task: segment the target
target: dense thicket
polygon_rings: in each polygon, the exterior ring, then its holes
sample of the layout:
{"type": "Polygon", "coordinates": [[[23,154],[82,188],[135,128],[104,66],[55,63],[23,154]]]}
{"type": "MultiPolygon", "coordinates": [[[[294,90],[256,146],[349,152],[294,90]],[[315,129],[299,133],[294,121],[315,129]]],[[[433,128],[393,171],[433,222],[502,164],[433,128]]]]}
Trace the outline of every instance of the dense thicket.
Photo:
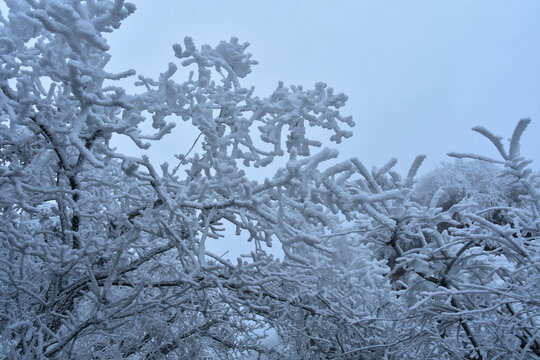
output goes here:
{"type": "Polygon", "coordinates": [[[173,48],[176,59],[156,80],[138,75],[139,93],[129,94],[113,82],[135,75],[135,70],[113,75],[105,70],[110,54],[103,34],[114,30],[135,8],[120,0],[6,0],[10,12],[0,18],[0,353],[6,358],[103,359],[217,359],[258,357],[265,359],[423,359],[453,359],[534,358],[540,355],[539,323],[540,275],[540,183],[519,151],[519,141],[530,120],[520,120],[508,146],[484,128],[474,129],[491,141],[500,153],[500,160],[469,154],[450,154],[463,159],[414,180],[424,156],[419,156],[404,179],[392,171],[395,161],[369,171],[357,158],[336,163],[337,152],[310,138],[310,126],[327,130],[336,144],[351,135],[352,118],[340,114],[347,98],[321,83],[310,89],[280,84],[270,96],[261,99],[240,83],[256,63],[237,39],[198,49],[190,38],[173,48]],[[178,163],[156,169],[147,156],[128,156],[111,145],[112,136],[125,136],[143,150],[170,133],[173,126],[195,127],[200,133],[192,152],[177,156],[178,163]],[[235,262],[212,253],[205,244],[212,238],[236,246],[243,241],[253,247],[235,262]],[[264,167],[274,163],[283,166],[262,183],[247,177],[245,167],[264,167]],[[282,247],[282,260],[266,254],[264,244],[282,247]],[[156,133],[146,134],[140,129],[149,121],[156,133]],[[176,62],[191,72],[182,80],[176,62]]]}

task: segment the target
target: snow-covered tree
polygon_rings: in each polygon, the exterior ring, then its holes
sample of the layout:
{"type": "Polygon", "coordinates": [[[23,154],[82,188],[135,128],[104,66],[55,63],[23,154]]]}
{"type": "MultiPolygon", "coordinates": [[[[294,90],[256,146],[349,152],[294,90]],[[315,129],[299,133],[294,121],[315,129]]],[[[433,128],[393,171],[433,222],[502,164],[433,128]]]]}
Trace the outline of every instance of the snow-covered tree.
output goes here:
{"type": "MultiPolygon", "coordinates": [[[[475,164],[477,171],[459,162],[454,168],[438,169],[414,185],[414,175],[424,157],[418,157],[405,180],[391,170],[396,160],[379,169],[367,170],[360,161],[353,159],[350,164],[342,163],[341,181],[325,181],[327,195],[346,218],[341,234],[354,237],[356,243],[370,248],[377,260],[386,260],[388,271],[384,276],[387,282],[361,288],[371,290],[390,285],[395,291],[386,293],[387,304],[371,299],[370,307],[387,310],[370,324],[371,330],[384,329],[374,344],[367,344],[349,337],[343,353],[362,358],[458,359],[535,358],[540,355],[539,324],[540,273],[539,176],[526,167],[530,163],[519,154],[520,137],[530,121],[525,119],[518,122],[507,151],[499,138],[483,128],[474,129],[493,142],[503,159],[498,160],[472,154],[450,153],[455,157],[472,159],[494,165],[475,164]],[[448,179],[448,174],[454,174],[453,179],[461,179],[460,183],[448,179]],[[382,325],[392,323],[392,332],[382,325]],[[430,200],[426,205],[425,195],[431,193],[430,200]],[[482,183],[494,188],[479,188],[482,183]],[[361,178],[356,180],[354,168],[361,178]],[[431,191],[435,182],[437,191],[431,191]]],[[[348,295],[343,301],[350,301],[354,298],[348,295]]],[[[352,267],[344,272],[350,275],[352,267]]]]}
{"type": "MultiPolygon", "coordinates": [[[[0,220],[1,262],[0,289],[2,310],[0,314],[1,352],[22,358],[123,358],[243,356],[252,351],[273,353],[258,342],[269,328],[282,326],[279,319],[295,311],[326,315],[327,308],[309,299],[318,295],[294,277],[295,269],[307,262],[290,251],[298,242],[319,249],[322,226],[307,225],[316,212],[285,199],[306,194],[321,162],[337,157],[337,152],[328,148],[311,155],[320,144],[307,136],[308,125],[328,129],[337,143],[352,134],[341,127],[354,125],[351,119],[339,113],[347,98],[321,83],[309,90],[281,85],[267,98],[260,99],[240,83],[256,62],[237,39],[198,49],[189,37],[182,46],[174,44],[174,54],[183,67],[193,70],[182,83],[175,80],[178,69],[174,62],[156,79],[138,76],[141,92],[131,96],[112,82],[136,74],[132,69],[117,75],[104,70],[110,57],[104,34],[116,28],[135,7],[122,1],[7,1],[9,13],[1,19],[0,138],[0,220]],[[169,133],[175,125],[197,127],[202,150],[180,157],[172,169],[165,163],[157,170],[147,156],[127,156],[110,145],[113,134],[128,137],[143,150],[169,133]],[[226,236],[222,224],[226,222],[255,244],[251,256],[233,263],[206,250],[206,240],[226,236]],[[263,167],[283,157],[285,166],[271,179],[259,183],[248,178],[243,169],[248,166],[263,167]],[[281,243],[287,256],[284,264],[263,252],[261,244],[281,243]],[[140,127],[150,120],[156,133],[144,134],[140,127]],[[261,139],[251,138],[255,126],[261,139]]],[[[339,306],[330,305],[331,313],[340,314],[339,306]]]]}
{"type": "Polygon", "coordinates": [[[347,98],[321,83],[310,89],[280,84],[270,96],[261,99],[242,83],[256,63],[237,39],[198,48],[190,37],[172,48],[175,58],[157,80],[138,75],[139,93],[129,94],[114,82],[136,75],[133,69],[116,75],[105,71],[110,56],[104,34],[113,31],[136,8],[121,0],[6,0],[10,12],[0,17],[0,351],[7,358],[155,359],[160,358],[211,359],[259,357],[267,359],[494,358],[534,357],[540,355],[538,332],[540,200],[538,179],[519,155],[519,140],[529,120],[519,122],[507,151],[499,138],[482,128],[476,129],[494,143],[504,160],[496,160],[469,154],[453,154],[496,164],[479,168],[479,174],[500,174],[501,192],[471,188],[473,169],[460,169],[463,188],[436,180],[415,182],[415,175],[424,157],[418,157],[405,179],[392,171],[395,160],[371,172],[357,159],[331,163],[338,153],[310,137],[311,126],[331,132],[330,140],[338,143],[351,135],[352,118],[340,114],[347,98]],[[155,167],[150,158],[125,154],[110,143],[115,135],[128,138],[143,151],[170,134],[174,126],[196,128],[199,133],[190,152],[177,156],[177,164],[155,167]],[[211,252],[206,243],[211,239],[232,243],[249,242],[253,248],[234,262],[211,252]],[[260,182],[247,176],[247,167],[278,167],[274,175],[260,182]],[[283,248],[283,259],[276,259],[263,250],[271,245],[283,248]],[[269,343],[267,334],[277,334],[277,342],[269,343]],[[150,122],[154,133],[144,132],[150,122]],[[225,228],[236,229],[234,237],[225,228]]]}

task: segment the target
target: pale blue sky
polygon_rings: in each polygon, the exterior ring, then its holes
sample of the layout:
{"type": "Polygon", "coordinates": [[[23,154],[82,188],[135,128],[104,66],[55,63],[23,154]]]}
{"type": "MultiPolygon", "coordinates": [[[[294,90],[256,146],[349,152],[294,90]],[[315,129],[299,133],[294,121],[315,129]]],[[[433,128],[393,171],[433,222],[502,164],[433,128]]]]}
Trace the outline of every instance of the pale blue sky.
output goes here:
{"type": "MultiPolygon", "coordinates": [[[[348,1],[220,0],[131,0],[138,8],[135,14],[126,19],[119,30],[108,36],[113,57],[109,65],[111,72],[134,68],[141,74],[157,77],[174,58],[171,45],[182,41],[186,35],[194,38],[196,44],[215,44],[232,36],[251,43],[250,51],[260,63],[243,84],[256,86],[256,96],[268,96],[279,80],[308,87],[321,80],[350,98],[345,113],[353,116],[356,124],[353,137],[339,147],[342,158],[356,156],[368,165],[382,166],[391,156],[399,159],[398,171],[405,172],[416,154],[427,153],[424,171],[433,168],[451,151],[474,152],[496,156],[490,144],[469,129],[479,124],[507,138],[519,118],[531,117],[533,121],[524,137],[522,154],[534,160],[533,167],[540,170],[540,54],[540,1],[479,1],[370,1],[352,0],[348,1]]],[[[150,153],[155,162],[172,161],[174,153],[184,153],[198,133],[185,124],[179,124],[172,139],[156,145],[150,153]]],[[[0,8],[5,9],[4,1],[0,0],[0,8]]]]}
{"type": "MultiPolygon", "coordinates": [[[[352,115],[357,124],[354,137],[339,147],[342,158],[356,156],[368,165],[382,166],[392,156],[400,161],[399,170],[404,173],[417,153],[427,153],[426,170],[446,159],[448,151],[476,152],[496,156],[488,142],[470,130],[473,126],[482,125],[507,138],[520,117],[531,117],[533,121],[523,140],[523,155],[535,160],[534,167],[540,169],[540,40],[540,1],[369,1],[210,1],[134,0],[138,10],[109,38],[113,57],[109,69],[120,70],[134,67],[139,73],[157,77],[174,58],[171,43],[181,43],[186,35],[193,37],[197,45],[215,44],[232,36],[251,43],[250,51],[260,63],[243,83],[247,86],[254,85],[260,98],[269,95],[279,80],[308,87],[321,80],[350,98],[344,113],[352,115]]],[[[179,124],[174,141],[155,148],[153,155],[168,160],[176,153],[187,151],[196,132],[190,132],[185,124],[179,124]]]]}
{"type": "MultiPolygon", "coordinates": [[[[197,45],[216,44],[233,36],[251,43],[250,51],[259,63],[244,82],[245,86],[255,85],[257,96],[266,97],[276,86],[278,81],[310,87],[321,80],[350,97],[345,113],[353,116],[356,124],[353,137],[339,147],[342,159],[356,156],[368,166],[382,166],[392,157],[399,158],[398,171],[405,175],[415,156],[421,153],[428,155],[422,172],[435,168],[450,151],[473,152],[493,156],[498,156],[489,142],[469,129],[480,124],[508,139],[519,118],[531,117],[533,121],[523,139],[523,154],[534,160],[533,166],[540,170],[540,21],[540,1],[281,1],[175,1],[171,0],[133,1],[139,8],[110,39],[112,58],[109,69],[118,71],[134,68],[144,75],[156,77],[174,60],[171,43],[181,43],[186,35],[193,37],[197,45]]],[[[169,139],[154,146],[150,157],[156,162],[174,162],[173,153],[186,153],[198,133],[187,124],[179,124],[169,139]]],[[[218,254],[229,251],[227,257],[233,258],[252,249],[231,233],[230,241],[212,241],[208,248],[218,254]]],[[[271,252],[280,257],[280,246],[276,243],[271,252]]],[[[270,171],[255,174],[272,176],[270,171]]]]}
{"type": "MultiPolygon", "coordinates": [[[[311,0],[297,1],[269,0],[259,1],[131,0],[139,8],[109,39],[112,58],[107,70],[119,72],[133,67],[140,74],[157,77],[174,58],[171,44],[182,42],[185,35],[193,37],[197,45],[216,44],[233,36],[251,43],[250,51],[260,63],[243,84],[256,87],[256,95],[264,97],[270,94],[280,79],[287,84],[301,84],[308,88],[321,80],[350,97],[344,114],[352,115],[357,124],[353,137],[340,146],[341,158],[357,157],[368,166],[381,166],[393,156],[399,159],[398,171],[405,173],[416,154],[427,153],[424,171],[434,168],[450,151],[473,152],[497,156],[487,140],[469,130],[473,126],[482,125],[507,138],[520,117],[531,117],[533,121],[523,139],[522,153],[535,161],[533,167],[540,170],[540,20],[540,1],[322,1],[311,0]]],[[[153,146],[149,154],[154,163],[174,162],[173,154],[186,152],[199,132],[182,122],[166,140],[153,146]]],[[[234,245],[225,241],[218,241],[210,247],[218,254],[230,249],[229,258],[250,250],[241,240],[234,245]]],[[[279,255],[279,246],[273,251],[279,255]]]]}

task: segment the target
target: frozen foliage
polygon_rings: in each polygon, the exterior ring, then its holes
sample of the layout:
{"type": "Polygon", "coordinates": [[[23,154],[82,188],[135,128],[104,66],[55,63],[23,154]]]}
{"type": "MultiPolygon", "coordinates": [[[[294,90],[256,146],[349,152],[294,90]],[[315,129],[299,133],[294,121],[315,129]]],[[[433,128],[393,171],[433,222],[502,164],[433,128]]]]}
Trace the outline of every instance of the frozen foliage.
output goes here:
{"type": "Polygon", "coordinates": [[[458,159],[454,163],[446,162],[436,169],[421,177],[413,194],[416,201],[426,206],[442,207],[444,211],[467,199],[478,206],[483,208],[505,204],[509,206],[517,205],[519,201],[519,187],[514,186],[512,177],[502,176],[499,167],[491,163],[474,161],[465,161],[458,159]]]}
{"type": "Polygon", "coordinates": [[[507,149],[499,138],[483,128],[474,129],[492,141],[502,156],[502,161],[471,154],[451,154],[456,157],[476,159],[474,167],[462,162],[415,182],[415,174],[425,157],[419,156],[404,179],[391,170],[397,161],[370,171],[356,158],[336,164],[337,150],[322,147],[309,133],[311,126],[326,129],[336,144],[351,135],[352,118],[340,114],[347,98],[321,83],[310,89],[280,84],[269,97],[261,99],[241,83],[256,63],[238,39],[198,48],[190,37],[172,48],[176,58],[157,79],[138,76],[139,94],[131,95],[110,83],[136,74],[133,70],[114,75],[104,70],[110,56],[103,33],[112,31],[136,8],[120,0],[6,0],[10,12],[0,19],[0,353],[6,358],[155,359],[215,359],[259,357],[263,359],[382,359],[533,358],[540,355],[539,324],[539,271],[540,195],[538,179],[519,152],[520,138],[530,120],[520,120],[507,149]],[[156,169],[146,156],[136,157],[123,154],[109,144],[113,135],[124,135],[144,150],[170,133],[173,126],[198,128],[201,149],[177,156],[178,165],[156,169]],[[207,250],[208,239],[231,242],[251,241],[254,251],[232,263],[207,250]],[[271,178],[258,182],[246,177],[245,166],[263,167],[273,163],[281,166],[271,178]],[[264,252],[262,244],[282,246],[285,258],[276,260],[264,252]],[[237,229],[235,239],[224,231],[225,224],[237,229]],[[151,122],[155,133],[142,132],[144,122],[151,122]],[[277,334],[277,342],[269,342],[266,334],[277,334]],[[180,82],[184,67],[190,74],[180,82]]]}

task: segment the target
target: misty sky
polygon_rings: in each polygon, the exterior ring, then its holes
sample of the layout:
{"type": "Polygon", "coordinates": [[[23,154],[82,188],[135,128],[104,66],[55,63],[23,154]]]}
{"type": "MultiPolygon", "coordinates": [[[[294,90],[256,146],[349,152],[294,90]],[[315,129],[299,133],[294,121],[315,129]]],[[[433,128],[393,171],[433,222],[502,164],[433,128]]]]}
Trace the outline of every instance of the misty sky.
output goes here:
{"type": "MultiPolygon", "coordinates": [[[[469,129],[479,124],[508,139],[519,118],[530,117],[534,120],[523,138],[522,154],[535,161],[533,167],[540,170],[540,48],[540,1],[454,1],[394,1],[185,1],[133,1],[138,7],[137,12],[126,20],[121,28],[109,37],[113,57],[109,67],[113,72],[133,68],[144,75],[156,77],[167,68],[168,62],[175,61],[171,44],[182,43],[185,35],[193,37],[197,45],[208,44],[215,45],[234,36],[251,44],[249,50],[259,63],[242,84],[247,87],[255,85],[258,97],[267,97],[281,79],[287,85],[300,84],[308,88],[321,81],[350,97],[344,112],[355,119],[354,136],[339,147],[341,159],[357,157],[368,166],[383,166],[392,156],[400,160],[396,170],[405,175],[415,156],[421,153],[428,155],[421,172],[435,168],[450,151],[471,152],[497,157],[496,151],[487,140],[469,129]]],[[[179,124],[169,139],[153,146],[150,155],[154,162],[168,161],[175,164],[174,153],[186,153],[199,133],[187,124],[179,124]]],[[[230,232],[229,241],[212,241],[208,246],[213,252],[233,258],[252,249],[230,232]]],[[[280,246],[276,244],[270,252],[280,257],[280,246]]],[[[271,177],[272,171],[254,173],[271,177]]]]}
{"type": "MultiPolygon", "coordinates": [[[[508,139],[519,117],[531,117],[533,121],[523,139],[522,154],[534,160],[533,167],[540,170],[540,20],[540,1],[293,1],[271,0],[257,1],[131,0],[139,9],[124,22],[120,29],[108,36],[112,57],[107,70],[113,72],[134,68],[140,74],[157,78],[174,58],[171,44],[183,42],[184,36],[192,36],[198,45],[207,44],[215,45],[234,36],[251,43],[249,50],[260,63],[242,84],[247,87],[255,85],[258,97],[267,97],[281,79],[287,85],[303,85],[307,88],[321,81],[349,96],[348,106],[344,110],[345,115],[352,115],[355,121],[354,136],[339,147],[342,159],[357,157],[368,166],[383,166],[392,156],[400,160],[397,168],[404,176],[416,154],[424,153],[428,155],[422,172],[432,169],[445,159],[449,151],[475,152],[485,155],[498,156],[489,142],[469,129],[479,124],[508,139]]],[[[182,123],[165,140],[152,146],[150,157],[156,165],[166,160],[175,165],[174,154],[187,152],[198,133],[190,124],[182,123]]],[[[218,255],[228,250],[231,258],[250,249],[242,242],[216,241],[211,247],[218,255]]],[[[120,151],[134,152],[127,142],[116,141],[120,151]]],[[[272,251],[279,256],[279,246],[272,251]]],[[[0,0],[0,9],[6,5],[0,0]]]]}
{"type": "MultiPolygon", "coordinates": [[[[405,173],[416,154],[427,153],[424,171],[435,167],[449,151],[472,152],[497,156],[487,141],[469,129],[479,124],[508,139],[519,117],[531,117],[533,121],[523,139],[522,153],[535,161],[533,167],[540,168],[540,67],[540,2],[536,1],[288,1],[141,1],[132,1],[138,8],[109,39],[113,57],[108,69],[118,71],[133,68],[142,74],[157,77],[174,58],[171,45],[182,42],[185,35],[193,37],[197,45],[208,44],[214,45],[233,36],[251,43],[249,50],[260,63],[242,83],[247,87],[254,85],[258,96],[267,97],[280,81],[311,87],[320,80],[350,97],[344,113],[353,116],[356,124],[353,137],[339,147],[342,158],[356,156],[368,166],[381,166],[392,157],[398,158],[400,172],[405,173]]],[[[151,157],[170,161],[173,154],[187,151],[198,133],[185,124],[179,124],[172,141],[155,147],[151,157]]]]}
{"type": "MultiPolygon", "coordinates": [[[[120,28],[108,36],[112,57],[107,70],[119,72],[132,67],[140,74],[157,77],[174,58],[171,44],[183,42],[184,35],[193,37],[197,45],[208,44],[214,45],[233,36],[251,43],[249,50],[260,63],[242,84],[247,87],[255,85],[258,97],[268,96],[281,79],[287,85],[302,85],[307,88],[321,81],[350,97],[344,114],[352,115],[356,123],[353,138],[339,146],[341,158],[357,157],[368,166],[381,166],[394,156],[399,160],[398,171],[405,173],[416,154],[428,154],[423,170],[430,170],[447,158],[446,153],[451,151],[468,152],[497,156],[491,144],[469,129],[480,124],[505,138],[509,137],[519,117],[531,117],[532,122],[522,141],[522,154],[534,161],[533,168],[540,169],[540,96],[540,1],[351,1],[217,0],[161,0],[157,1],[131,0],[137,7],[137,12],[125,20],[120,28]]],[[[174,153],[186,153],[198,133],[187,124],[179,124],[169,139],[152,147],[151,158],[157,163],[164,161],[174,162],[174,153]]],[[[4,12],[6,3],[0,0],[0,9],[4,12]]]]}

